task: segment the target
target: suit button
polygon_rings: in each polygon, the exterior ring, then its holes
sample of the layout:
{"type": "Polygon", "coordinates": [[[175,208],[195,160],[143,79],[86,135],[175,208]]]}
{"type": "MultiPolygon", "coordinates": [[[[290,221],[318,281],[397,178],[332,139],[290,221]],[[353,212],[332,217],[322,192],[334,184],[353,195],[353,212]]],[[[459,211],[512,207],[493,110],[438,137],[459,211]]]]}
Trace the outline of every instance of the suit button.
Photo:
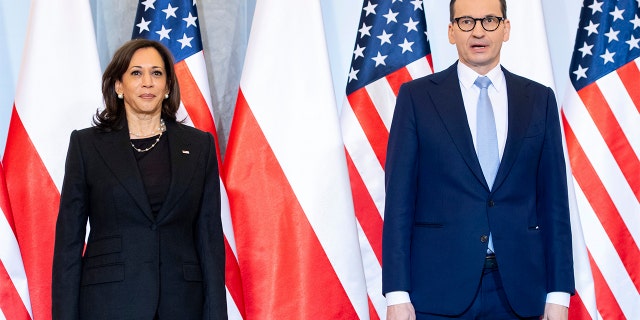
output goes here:
{"type": "Polygon", "coordinates": [[[156,224],[152,224],[150,227],[150,229],[154,231],[157,230],[157,225],[156,224]]]}
{"type": "Polygon", "coordinates": [[[480,240],[482,243],[486,243],[488,240],[489,239],[487,235],[483,235],[480,238],[480,240]]]}
{"type": "Polygon", "coordinates": [[[495,205],[494,201],[493,200],[489,200],[488,202],[488,206],[490,207],[494,207],[495,205]]]}

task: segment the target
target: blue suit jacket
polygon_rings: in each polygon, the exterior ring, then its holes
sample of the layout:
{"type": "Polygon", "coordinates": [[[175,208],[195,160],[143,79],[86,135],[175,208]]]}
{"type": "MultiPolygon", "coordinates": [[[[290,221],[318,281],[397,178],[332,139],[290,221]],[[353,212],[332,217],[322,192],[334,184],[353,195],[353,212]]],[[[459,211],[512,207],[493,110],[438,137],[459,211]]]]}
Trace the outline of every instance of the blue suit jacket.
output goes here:
{"type": "Polygon", "coordinates": [[[508,92],[508,135],[503,156],[494,184],[493,191],[489,190],[476,155],[467,119],[457,73],[457,63],[446,70],[405,84],[400,88],[390,132],[386,168],[386,199],[383,238],[383,292],[408,291],[416,311],[452,315],[460,314],[471,304],[480,282],[487,246],[486,239],[491,231],[501,276],[510,305],[521,316],[542,315],[547,293],[555,291],[574,293],[574,284],[570,226],[564,158],[557,106],[553,92],[550,88],[511,73],[503,68],[508,92]]]}

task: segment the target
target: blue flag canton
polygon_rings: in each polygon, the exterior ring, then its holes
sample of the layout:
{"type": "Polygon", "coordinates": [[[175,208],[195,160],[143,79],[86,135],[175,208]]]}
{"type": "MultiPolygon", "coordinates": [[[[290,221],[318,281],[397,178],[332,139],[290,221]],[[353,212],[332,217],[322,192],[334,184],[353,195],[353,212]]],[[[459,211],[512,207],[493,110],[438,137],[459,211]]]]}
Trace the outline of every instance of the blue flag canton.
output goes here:
{"type": "Polygon", "coordinates": [[[581,89],[640,56],[640,4],[639,0],[623,0],[611,1],[585,0],[581,11],[579,28],[577,32],[575,45],[570,68],[570,80],[577,91],[581,89]]]}
{"type": "Polygon", "coordinates": [[[166,0],[140,0],[138,7],[131,39],[142,38],[159,41],[165,45],[172,53],[176,63],[202,50],[202,43],[195,0],[176,0],[172,1],[166,0]]]}
{"type": "Polygon", "coordinates": [[[346,91],[347,95],[409,64],[430,54],[430,48],[427,35],[427,29],[422,0],[364,0],[361,16],[358,27],[357,37],[350,69],[346,91]]]}

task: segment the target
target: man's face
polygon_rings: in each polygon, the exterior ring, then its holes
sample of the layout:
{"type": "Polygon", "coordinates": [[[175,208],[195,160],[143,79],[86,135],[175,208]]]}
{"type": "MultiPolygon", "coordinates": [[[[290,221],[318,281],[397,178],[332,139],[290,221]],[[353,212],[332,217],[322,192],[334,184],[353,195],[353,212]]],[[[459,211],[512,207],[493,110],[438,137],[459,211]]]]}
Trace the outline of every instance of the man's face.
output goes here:
{"type": "MultiPolygon", "coordinates": [[[[455,44],[458,52],[460,62],[468,66],[480,74],[484,75],[499,63],[500,51],[503,43],[509,39],[510,25],[509,20],[504,19],[495,31],[486,31],[482,26],[481,21],[477,21],[474,29],[467,32],[461,30],[455,21],[449,24],[448,36],[450,44],[455,44]]],[[[454,5],[454,18],[462,17],[483,18],[490,16],[497,17],[502,17],[502,14],[499,0],[457,0],[454,5]]]]}

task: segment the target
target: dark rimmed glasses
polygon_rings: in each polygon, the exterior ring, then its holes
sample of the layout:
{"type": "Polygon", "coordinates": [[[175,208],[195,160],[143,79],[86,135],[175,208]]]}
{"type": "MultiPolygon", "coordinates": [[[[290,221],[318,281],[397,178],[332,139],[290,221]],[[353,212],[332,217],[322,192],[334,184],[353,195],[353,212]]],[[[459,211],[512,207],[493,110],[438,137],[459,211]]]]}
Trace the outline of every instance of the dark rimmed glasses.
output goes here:
{"type": "Polygon", "coordinates": [[[482,26],[484,30],[491,32],[496,30],[504,19],[503,17],[489,16],[482,18],[475,18],[467,16],[459,17],[453,19],[461,30],[465,32],[471,32],[475,27],[477,21],[480,21],[482,26]]]}

